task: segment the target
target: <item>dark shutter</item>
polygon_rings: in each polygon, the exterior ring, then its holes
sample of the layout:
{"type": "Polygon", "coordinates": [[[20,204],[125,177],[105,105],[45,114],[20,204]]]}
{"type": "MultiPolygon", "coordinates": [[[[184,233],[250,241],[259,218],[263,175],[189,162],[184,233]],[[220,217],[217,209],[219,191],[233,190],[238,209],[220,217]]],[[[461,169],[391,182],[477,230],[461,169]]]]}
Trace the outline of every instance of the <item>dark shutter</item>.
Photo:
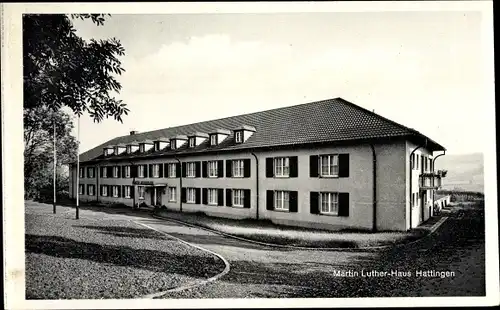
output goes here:
{"type": "Polygon", "coordinates": [[[289,212],[297,212],[298,210],[298,192],[296,191],[290,191],[289,194],[289,212]]]}
{"type": "Polygon", "coordinates": [[[132,165],[134,166],[131,166],[130,171],[131,169],[131,176],[132,178],[136,178],[137,176],[137,171],[138,167],[136,165],[132,165]]]}
{"type": "Polygon", "coordinates": [[[86,194],[85,189],[86,191],[85,185],[82,184],[82,195],[85,195],[86,194]]]}
{"type": "Polygon", "coordinates": [[[266,177],[268,178],[272,178],[274,175],[274,158],[270,157],[271,158],[266,158],[266,177]]]}
{"type": "Polygon", "coordinates": [[[343,216],[345,217],[349,216],[349,193],[338,193],[339,212],[338,213],[339,216],[343,216]]]}
{"type": "Polygon", "coordinates": [[[124,173],[122,176],[121,172],[122,172],[121,166],[117,166],[118,169],[116,170],[118,170],[117,177],[120,178],[124,177],[124,173]]]}
{"type": "Polygon", "coordinates": [[[102,196],[103,194],[103,186],[101,185],[99,189],[99,195],[102,196]]]}
{"type": "Polygon", "coordinates": [[[144,168],[143,169],[144,173],[144,177],[146,178],[151,175],[148,174],[148,166],[149,165],[145,164],[143,166],[144,168]]]}
{"type": "Polygon", "coordinates": [[[99,175],[102,179],[102,177],[104,173],[105,172],[103,172],[105,167],[100,167],[99,170],[99,175]]]}
{"type": "Polygon", "coordinates": [[[310,213],[313,214],[319,214],[319,192],[310,192],[310,213]]]}
{"type": "Polygon", "coordinates": [[[231,176],[232,178],[232,160],[226,160],[226,177],[230,178],[231,176]]]}
{"type": "Polygon", "coordinates": [[[112,186],[110,185],[106,185],[107,187],[107,197],[111,197],[112,195],[112,186]]]}
{"type": "Polygon", "coordinates": [[[289,176],[292,177],[298,177],[298,157],[296,156],[291,156],[293,157],[289,157],[289,176]]]}
{"type": "Polygon", "coordinates": [[[251,160],[249,159],[245,159],[243,160],[244,166],[244,176],[245,178],[249,178],[251,175],[251,160]]]}
{"type": "Polygon", "coordinates": [[[170,164],[169,163],[165,163],[163,166],[164,169],[162,170],[164,171],[163,174],[165,178],[169,177],[169,168],[170,164]]]}
{"type": "Polygon", "coordinates": [[[217,175],[220,179],[221,178],[224,176],[224,164],[223,160],[218,160],[217,163],[217,175]]]}
{"type": "Polygon", "coordinates": [[[149,166],[148,164],[149,170],[148,174],[151,179],[153,176],[153,164],[149,164],[149,166]]]}
{"type": "Polygon", "coordinates": [[[197,161],[196,163],[195,161],[195,177],[197,178],[201,177],[201,162],[197,161]]]}
{"type": "Polygon", "coordinates": [[[107,168],[107,178],[111,178],[112,176],[113,171],[112,170],[112,166],[105,167],[107,168]]]}
{"type": "Polygon", "coordinates": [[[222,189],[217,189],[218,201],[218,206],[223,206],[224,204],[224,190],[222,189]]]}
{"type": "Polygon", "coordinates": [[[164,173],[163,175],[164,169],[164,164],[162,163],[163,164],[159,164],[159,177],[162,178],[164,177],[164,173]]]}
{"type": "Polygon", "coordinates": [[[135,198],[135,187],[133,186],[129,186],[130,188],[130,198],[135,198]]]}
{"type": "Polygon", "coordinates": [[[118,187],[118,197],[122,197],[124,196],[124,192],[122,192],[122,186],[118,186],[120,185],[116,186],[118,187]]]}
{"type": "Polygon", "coordinates": [[[195,202],[196,204],[200,204],[201,202],[201,188],[195,188],[195,202]]]}
{"type": "Polygon", "coordinates": [[[349,154],[339,154],[339,161],[338,159],[339,167],[339,177],[349,177],[349,154]]]}
{"type": "Polygon", "coordinates": [[[203,178],[207,178],[208,174],[208,168],[207,161],[202,161],[202,176],[203,178]]]}
{"type": "Polygon", "coordinates": [[[226,189],[226,206],[232,206],[232,189],[226,189]]]}
{"type": "Polygon", "coordinates": [[[203,188],[202,191],[202,203],[205,205],[209,204],[208,203],[208,190],[207,188],[203,188]]]}
{"type": "Polygon", "coordinates": [[[126,194],[125,187],[127,186],[123,185],[121,187],[121,191],[124,198],[125,198],[126,194]]]}
{"type": "Polygon", "coordinates": [[[126,167],[128,166],[123,165],[125,166],[121,166],[121,171],[123,179],[124,178],[126,178],[126,167]]]}
{"type": "Polygon", "coordinates": [[[181,188],[181,202],[186,203],[187,200],[186,197],[187,199],[186,194],[186,188],[181,188]]]}
{"type": "Polygon", "coordinates": [[[244,199],[244,205],[243,203],[244,208],[250,208],[251,206],[251,190],[249,189],[245,189],[243,190],[244,194],[243,201],[244,199]]]}
{"type": "Polygon", "coordinates": [[[182,164],[182,177],[186,177],[186,164],[184,161],[182,164]]]}
{"type": "Polygon", "coordinates": [[[266,195],[266,209],[269,210],[274,210],[274,191],[270,190],[267,190],[266,195]]]}
{"type": "Polygon", "coordinates": [[[181,167],[182,167],[180,163],[176,163],[175,165],[176,169],[175,167],[176,171],[176,178],[180,178],[181,176],[181,167]]]}
{"type": "Polygon", "coordinates": [[[319,175],[319,169],[318,164],[319,166],[319,160],[318,162],[319,157],[316,155],[311,155],[310,158],[310,177],[318,177],[319,175]]]}
{"type": "Polygon", "coordinates": [[[85,178],[85,170],[87,169],[83,168],[82,169],[82,178],[85,178]]]}

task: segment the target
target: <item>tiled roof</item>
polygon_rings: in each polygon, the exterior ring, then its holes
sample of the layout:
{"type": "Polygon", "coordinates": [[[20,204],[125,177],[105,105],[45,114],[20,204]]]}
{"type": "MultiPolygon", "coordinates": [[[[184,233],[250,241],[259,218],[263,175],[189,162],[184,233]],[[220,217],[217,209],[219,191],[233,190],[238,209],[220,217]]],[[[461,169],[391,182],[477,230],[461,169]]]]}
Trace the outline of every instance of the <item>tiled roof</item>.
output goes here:
{"type": "Polygon", "coordinates": [[[255,126],[256,132],[242,144],[236,144],[232,135],[216,146],[209,146],[208,140],[194,148],[186,148],[187,143],[180,148],[173,150],[150,151],[140,154],[139,153],[110,156],[110,158],[130,158],[145,157],[154,155],[182,154],[215,151],[225,151],[245,149],[322,142],[328,142],[407,136],[416,136],[429,139],[437,149],[444,149],[443,147],[416,131],[394,122],[372,112],[340,98],[315,102],[213,120],[130,135],[115,138],[92,149],[80,155],[80,162],[103,159],[103,150],[105,146],[121,143],[126,144],[132,141],[155,140],[159,138],[172,137],[179,135],[189,135],[195,132],[211,133],[221,129],[231,130],[243,126],[255,126]]]}

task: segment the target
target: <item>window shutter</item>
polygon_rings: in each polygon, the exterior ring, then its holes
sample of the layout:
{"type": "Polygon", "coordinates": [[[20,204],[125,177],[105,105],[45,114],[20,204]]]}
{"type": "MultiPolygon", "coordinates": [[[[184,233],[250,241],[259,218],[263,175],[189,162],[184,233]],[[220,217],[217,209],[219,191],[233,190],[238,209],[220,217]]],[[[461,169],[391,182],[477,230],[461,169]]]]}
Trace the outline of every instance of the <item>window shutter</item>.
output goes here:
{"type": "Polygon", "coordinates": [[[232,206],[232,189],[226,189],[226,206],[232,206]]]}
{"type": "Polygon", "coordinates": [[[112,176],[112,166],[105,167],[107,168],[107,178],[111,178],[112,176]]]}
{"type": "Polygon", "coordinates": [[[125,198],[126,195],[125,188],[127,186],[123,185],[122,185],[121,188],[122,197],[125,198]]]}
{"type": "Polygon", "coordinates": [[[149,176],[148,173],[148,165],[146,164],[141,165],[143,166],[144,176],[144,178],[147,178],[149,176]]]}
{"type": "Polygon", "coordinates": [[[163,164],[159,164],[159,177],[162,178],[165,176],[163,175],[164,169],[164,164],[162,163],[163,164]]]}
{"type": "Polygon", "coordinates": [[[101,197],[103,194],[103,185],[101,185],[99,189],[99,193],[101,197]]]}
{"type": "Polygon", "coordinates": [[[225,190],[221,189],[216,190],[218,191],[218,206],[223,206],[224,204],[224,191],[225,190]]]}
{"type": "Polygon", "coordinates": [[[107,196],[110,197],[112,193],[111,194],[112,186],[110,185],[106,185],[107,187],[107,196]]]}
{"type": "Polygon", "coordinates": [[[290,191],[289,194],[289,212],[297,212],[298,210],[298,192],[296,191],[290,191]]]}
{"type": "Polygon", "coordinates": [[[205,178],[208,176],[208,172],[207,161],[202,161],[202,177],[205,178]]]}
{"type": "Polygon", "coordinates": [[[266,176],[267,178],[271,178],[274,177],[274,158],[270,157],[268,158],[266,158],[266,176]]]}
{"type": "Polygon", "coordinates": [[[135,187],[133,186],[129,186],[130,188],[130,198],[135,198],[135,187]]]}
{"type": "Polygon", "coordinates": [[[226,177],[230,178],[231,176],[232,178],[232,160],[226,160],[226,177]]]}
{"type": "Polygon", "coordinates": [[[266,197],[266,209],[269,210],[274,210],[274,191],[270,190],[267,190],[266,197]]]}
{"type": "Polygon", "coordinates": [[[132,178],[136,178],[137,176],[137,171],[138,167],[135,165],[134,165],[130,167],[131,172],[131,176],[132,178]]]}
{"type": "Polygon", "coordinates": [[[187,200],[186,197],[187,199],[186,194],[186,188],[181,188],[181,202],[186,203],[187,200]]]}
{"type": "Polygon", "coordinates": [[[208,190],[207,188],[203,188],[202,191],[202,203],[205,205],[209,204],[208,203],[208,190]]]}
{"type": "Polygon", "coordinates": [[[153,176],[153,164],[149,164],[149,166],[148,164],[149,170],[148,174],[151,179],[153,176]]]}
{"type": "Polygon", "coordinates": [[[196,163],[195,161],[195,177],[197,178],[201,177],[201,162],[197,161],[196,163]]]}
{"type": "Polygon", "coordinates": [[[83,195],[87,194],[85,192],[85,185],[82,185],[82,195],[83,195]]]}
{"type": "Polygon", "coordinates": [[[249,178],[251,173],[251,160],[249,159],[245,159],[243,160],[244,166],[244,176],[245,178],[249,178]]]}
{"type": "Polygon", "coordinates": [[[163,166],[163,175],[165,178],[169,177],[169,163],[165,163],[163,166]]]}
{"type": "Polygon", "coordinates": [[[310,192],[310,213],[313,214],[319,214],[319,192],[310,192]]]}
{"type": "Polygon", "coordinates": [[[201,188],[195,188],[195,202],[196,204],[200,204],[201,202],[201,188]]]}
{"type": "Polygon", "coordinates": [[[289,157],[289,167],[290,165],[289,176],[292,177],[298,177],[298,157],[296,156],[291,156],[293,157],[289,157]]]}
{"type": "Polygon", "coordinates": [[[175,165],[176,169],[175,167],[176,171],[176,178],[180,178],[181,176],[181,167],[182,167],[180,163],[176,163],[175,165]]]}
{"type": "Polygon", "coordinates": [[[123,165],[125,166],[121,166],[121,174],[123,178],[126,178],[126,167],[128,166],[123,165]]]}
{"type": "Polygon", "coordinates": [[[99,170],[99,176],[102,177],[104,173],[103,170],[104,172],[104,167],[100,167],[99,170]]]}
{"type": "Polygon", "coordinates": [[[251,190],[249,189],[245,189],[243,190],[244,194],[244,198],[243,196],[244,204],[244,208],[250,208],[251,206],[251,190]]]}
{"type": "Polygon", "coordinates": [[[311,155],[310,158],[310,177],[318,177],[319,175],[319,157],[316,155],[311,155]]]}
{"type": "Polygon", "coordinates": [[[117,188],[118,192],[118,196],[119,198],[122,197],[122,192],[121,191],[122,187],[118,185],[117,188]]]}
{"type": "Polygon", "coordinates": [[[121,172],[122,172],[121,166],[117,166],[118,170],[118,173],[117,177],[120,178],[124,177],[124,173],[122,176],[121,172]]]}
{"type": "Polygon", "coordinates": [[[85,178],[85,170],[87,169],[83,168],[82,169],[82,178],[85,178]]]}
{"type": "Polygon", "coordinates": [[[341,216],[348,217],[349,215],[349,193],[339,193],[338,196],[339,210],[338,215],[341,216]]]}
{"type": "Polygon", "coordinates": [[[186,164],[184,161],[182,164],[182,177],[186,177],[187,173],[186,172],[186,164]]]}
{"type": "Polygon", "coordinates": [[[217,163],[217,173],[219,178],[222,178],[224,175],[224,164],[223,160],[218,160],[217,163]]]}
{"type": "Polygon", "coordinates": [[[349,154],[339,154],[339,177],[349,177],[349,154]]]}

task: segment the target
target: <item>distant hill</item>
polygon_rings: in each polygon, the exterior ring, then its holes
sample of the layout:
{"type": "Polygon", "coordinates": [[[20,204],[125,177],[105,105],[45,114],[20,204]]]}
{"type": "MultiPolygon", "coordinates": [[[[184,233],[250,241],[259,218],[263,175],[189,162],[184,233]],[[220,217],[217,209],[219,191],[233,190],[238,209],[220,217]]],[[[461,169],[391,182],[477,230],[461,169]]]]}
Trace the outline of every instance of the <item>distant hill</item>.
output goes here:
{"type": "Polygon", "coordinates": [[[470,153],[472,154],[446,155],[439,157],[436,161],[436,165],[435,170],[448,170],[447,176],[443,180],[443,189],[459,189],[469,191],[478,191],[484,193],[484,170],[483,153],[470,153]]]}

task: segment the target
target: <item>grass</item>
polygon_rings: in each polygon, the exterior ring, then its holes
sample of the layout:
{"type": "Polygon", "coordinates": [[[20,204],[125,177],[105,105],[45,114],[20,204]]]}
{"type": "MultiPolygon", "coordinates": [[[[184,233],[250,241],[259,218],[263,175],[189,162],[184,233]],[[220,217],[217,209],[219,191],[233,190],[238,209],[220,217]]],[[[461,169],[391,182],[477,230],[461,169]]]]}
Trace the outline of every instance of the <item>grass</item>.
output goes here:
{"type": "Polygon", "coordinates": [[[333,231],[277,225],[268,220],[243,219],[239,220],[222,218],[210,216],[201,212],[191,213],[181,213],[177,211],[167,210],[162,210],[156,213],[165,216],[228,234],[257,241],[274,244],[307,247],[334,248],[358,248],[376,246],[392,245],[400,243],[404,243],[419,239],[429,231],[423,228],[414,230],[407,232],[380,232],[374,233],[358,230],[349,230],[333,231]]]}

